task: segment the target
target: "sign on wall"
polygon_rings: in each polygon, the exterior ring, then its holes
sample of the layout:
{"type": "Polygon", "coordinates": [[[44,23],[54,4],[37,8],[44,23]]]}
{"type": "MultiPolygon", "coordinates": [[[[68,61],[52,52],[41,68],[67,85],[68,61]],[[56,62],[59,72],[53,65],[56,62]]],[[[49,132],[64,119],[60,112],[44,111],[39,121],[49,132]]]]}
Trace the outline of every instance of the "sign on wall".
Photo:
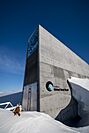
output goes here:
{"type": "Polygon", "coordinates": [[[49,91],[69,91],[69,89],[63,89],[59,87],[61,86],[54,86],[52,82],[50,81],[49,80],[46,84],[46,89],[49,91]]]}

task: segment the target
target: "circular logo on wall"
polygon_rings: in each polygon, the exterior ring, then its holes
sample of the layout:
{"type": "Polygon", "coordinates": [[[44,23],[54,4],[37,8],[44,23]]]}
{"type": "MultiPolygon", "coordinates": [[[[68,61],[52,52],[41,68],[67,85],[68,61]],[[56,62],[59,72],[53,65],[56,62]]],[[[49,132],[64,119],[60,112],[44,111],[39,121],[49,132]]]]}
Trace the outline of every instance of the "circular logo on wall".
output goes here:
{"type": "Polygon", "coordinates": [[[53,91],[54,89],[53,83],[50,81],[49,80],[46,84],[46,89],[49,91],[53,91]]]}
{"type": "Polygon", "coordinates": [[[46,84],[46,88],[49,92],[52,91],[69,91],[69,89],[65,88],[60,88],[60,86],[54,86],[52,82],[50,81],[49,80],[46,84]]]}

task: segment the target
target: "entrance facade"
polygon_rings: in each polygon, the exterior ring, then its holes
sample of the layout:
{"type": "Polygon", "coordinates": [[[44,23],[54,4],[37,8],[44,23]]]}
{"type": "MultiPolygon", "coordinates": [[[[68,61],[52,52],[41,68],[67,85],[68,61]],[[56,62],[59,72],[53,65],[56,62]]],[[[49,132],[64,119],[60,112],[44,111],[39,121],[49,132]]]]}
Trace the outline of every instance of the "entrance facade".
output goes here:
{"type": "Polygon", "coordinates": [[[28,111],[31,110],[29,111],[33,111],[37,110],[37,83],[32,83],[34,84],[31,84],[24,86],[23,99],[23,104],[22,102],[24,109],[24,110],[28,111]]]}

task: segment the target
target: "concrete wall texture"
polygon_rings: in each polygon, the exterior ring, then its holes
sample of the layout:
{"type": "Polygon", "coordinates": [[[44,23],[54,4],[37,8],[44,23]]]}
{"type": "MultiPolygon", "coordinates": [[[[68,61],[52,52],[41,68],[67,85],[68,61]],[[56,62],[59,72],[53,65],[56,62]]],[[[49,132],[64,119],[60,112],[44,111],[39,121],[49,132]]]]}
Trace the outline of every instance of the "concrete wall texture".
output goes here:
{"type": "MultiPolygon", "coordinates": [[[[56,118],[62,121],[66,121],[68,119],[77,115],[77,102],[72,98],[71,97],[71,92],[69,87],[67,83],[67,79],[72,76],[82,78],[89,78],[89,65],[73,52],[61,42],[57,39],[51,34],[41,26],[39,24],[38,30],[38,34],[37,32],[38,38],[38,45],[36,50],[35,51],[33,47],[34,52],[32,53],[31,58],[29,55],[30,64],[28,62],[28,65],[30,65],[33,67],[27,67],[27,64],[26,67],[28,68],[29,73],[29,75],[25,69],[25,73],[26,71],[25,77],[26,81],[29,81],[29,83],[26,82],[26,85],[32,83],[33,83],[33,81],[37,82],[37,106],[39,111],[44,112],[55,118],[56,118]],[[50,81],[56,86],[58,86],[63,89],[67,89],[70,91],[50,91],[52,92],[47,91],[46,87],[46,83],[49,81],[50,81]],[[35,69],[37,72],[34,71],[32,75],[31,75],[32,71],[30,69],[34,67],[31,64],[31,59],[34,54],[36,54],[37,58],[37,60],[36,58],[37,69],[35,69]],[[31,76],[34,77],[32,76],[36,74],[34,73],[37,73],[36,80],[28,80],[29,78],[32,79],[31,76]],[[37,49],[37,53],[36,51],[37,49]]],[[[32,39],[33,43],[34,42],[33,40],[35,39],[32,39]]],[[[35,65],[34,68],[36,68],[35,65]]]]}
{"type": "MultiPolygon", "coordinates": [[[[40,77],[39,81],[40,85],[40,111],[47,113],[53,117],[55,118],[59,113],[60,111],[66,107],[70,103],[71,99],[71,94],[69,87],[67,83],[67,79],[71,76],[83,78],[87,77],[88,79],[89,77],[89,65],[73,52],[61,42],[58,40],[51,34],[46,30],[43,27],[39,26],[39,68],[40,66],[39,71],[40,77]],[[54,92],[56,91],[49,92],[47,91],[45,86],[47,81],[52,81],[54,85],[61,86],[59,87],[65,89],[63,88],[69,89],[69,91],[64,91],[54,92]]],[[[61,120],[63,116],[65,120],[66,118],[66,112],[70,111],[69,115],[70,115],[69,117],[73,116],[73,106],[74,102],[72,102],[70,108],[69,107],[61,117],[61,120]]]]}

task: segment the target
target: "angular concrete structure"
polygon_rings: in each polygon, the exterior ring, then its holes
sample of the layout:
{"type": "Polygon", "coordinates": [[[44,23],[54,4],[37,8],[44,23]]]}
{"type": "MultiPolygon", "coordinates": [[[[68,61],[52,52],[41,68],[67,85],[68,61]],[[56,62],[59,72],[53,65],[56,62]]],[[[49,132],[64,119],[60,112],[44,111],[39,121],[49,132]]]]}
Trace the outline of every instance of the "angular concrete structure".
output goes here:
{"type": "Polygon", "coordinates": [[[23,91],[23,102],[22,102],[24,111],[25,110],[34,110],[44,112],[55,118],[59,119],[59,120],[63,121],[69,118],[70,117],[76,116],[76,107],[77,101],[76,103],[74,99],[71,100],[71,92],[69,87],[67,83],[67,79],[72,76],[74,77],[83,78],[89,78],[89,65],[73,52],[61,42],[41,26],[39,25],[38,27],[28,40],[28,44],[26,62],[23,91]],[[46,85],[48,81],[51,81],[55,87],[60,88],[61,88],[60,91],[49,91],[46,89],[46,85]],[[62,113],[59,112],[64,108],[69,105],[68,109],[62,113]]]}
{"type": "Polygon", "coordinates": [[[71,122],[72,124],[70,125],[74,126],[79,127],[89,126],[89,79],[85,78],[80,78],[70,77],[72,78],[68,79],[68,82],[71,87],[72,91],[71,92],[72,97],[77,101],[77,107],[76,105],[77,110],[75,111],[77,111],[77,115],[75,116],[77,116],[75,120],[77,121],[75,122],[77,123],[73,124],[74,120],[73,118],[71,122]],[[80,120],[79,118],[80,116],[80,120]]]}

